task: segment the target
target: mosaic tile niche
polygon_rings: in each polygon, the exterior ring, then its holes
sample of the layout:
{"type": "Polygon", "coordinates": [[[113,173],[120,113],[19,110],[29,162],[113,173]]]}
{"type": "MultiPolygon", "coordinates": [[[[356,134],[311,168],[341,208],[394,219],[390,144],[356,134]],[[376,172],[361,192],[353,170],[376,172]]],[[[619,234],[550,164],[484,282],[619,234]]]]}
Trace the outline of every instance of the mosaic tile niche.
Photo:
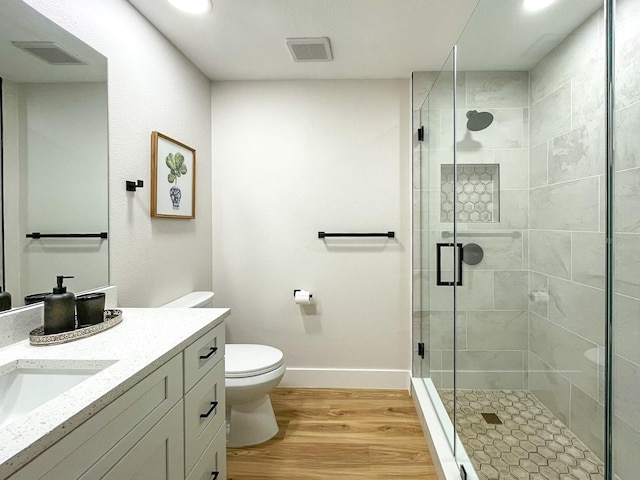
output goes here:
{"type": "Polygon", "coordinates": [[[499,164],[472,164],[458,165],[457,185],[454,192],[454,167],[450,164],[441,165],[441,222],[454,222],[454,198],[458,197],[456,206],[458,221],[464,223],[491,223],[499,221],[499,164]]]}

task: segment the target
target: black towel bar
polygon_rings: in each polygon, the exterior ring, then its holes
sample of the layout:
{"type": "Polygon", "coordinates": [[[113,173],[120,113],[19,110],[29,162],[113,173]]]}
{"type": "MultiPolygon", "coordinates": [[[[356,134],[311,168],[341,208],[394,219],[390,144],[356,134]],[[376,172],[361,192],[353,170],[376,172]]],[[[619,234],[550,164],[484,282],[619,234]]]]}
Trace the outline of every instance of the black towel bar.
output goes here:
{"type": "Polygon", "coordinates": [[[318,234],[318,238],[322,239],[328,237],[380,237],[395,238],[395,231],[389,231],[385,233],[328,233],[320,231],[318,234]]]}
{"type": "Polygon", "coordinates": [[[26,238],[40,239],[41,238],[97,238],[108,239],[108,233],[106,232],[95,233],[79,234],[74,233],[60,234],[45,234],[38,232],[35,232],[26,234],[26,238]]]}

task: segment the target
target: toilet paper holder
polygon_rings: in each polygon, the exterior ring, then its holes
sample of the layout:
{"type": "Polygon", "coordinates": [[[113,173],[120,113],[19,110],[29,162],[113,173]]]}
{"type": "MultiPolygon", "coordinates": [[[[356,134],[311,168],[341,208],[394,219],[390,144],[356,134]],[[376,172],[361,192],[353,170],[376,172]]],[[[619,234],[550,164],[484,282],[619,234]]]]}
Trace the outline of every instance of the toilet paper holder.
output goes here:
{"type": "MultiPolygon", "coordinates": [[[[293,291],[293,295],[295,299],[296,293],[301,291],[301,289],[296,289],[293,291]]],[[[309,298],[312,298],[313,296],[313,294],[311,293],[309,293],[309,298]]]]}

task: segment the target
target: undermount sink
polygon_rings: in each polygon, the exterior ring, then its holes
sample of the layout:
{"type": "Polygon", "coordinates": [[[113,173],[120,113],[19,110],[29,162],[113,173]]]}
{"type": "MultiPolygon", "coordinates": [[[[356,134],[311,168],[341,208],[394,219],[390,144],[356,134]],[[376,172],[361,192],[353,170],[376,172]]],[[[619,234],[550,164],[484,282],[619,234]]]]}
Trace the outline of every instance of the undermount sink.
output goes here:
{"type": "Polygon", "coordinates": [[[114,363],[114,361],[84,361],[80,360],[68,361],[17,360],[7,364],[0,366],[0,428],[11,423],[17,419],[26,415],[42,405],[103,370],[114,363]]]}

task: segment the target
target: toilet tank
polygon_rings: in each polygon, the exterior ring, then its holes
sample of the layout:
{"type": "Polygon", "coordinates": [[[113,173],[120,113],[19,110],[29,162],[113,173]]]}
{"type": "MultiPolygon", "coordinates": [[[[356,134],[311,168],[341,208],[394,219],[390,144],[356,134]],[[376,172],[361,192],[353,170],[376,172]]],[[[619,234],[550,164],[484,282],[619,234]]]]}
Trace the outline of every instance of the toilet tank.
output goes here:
{"type": "Polygon", "coordinates": [[[161,306],[161,308],[205,308],[212,307],[212,303],[214,295],[214,292],[206,291],[196,291],[178,298],[166,304],[161,306]]]}

